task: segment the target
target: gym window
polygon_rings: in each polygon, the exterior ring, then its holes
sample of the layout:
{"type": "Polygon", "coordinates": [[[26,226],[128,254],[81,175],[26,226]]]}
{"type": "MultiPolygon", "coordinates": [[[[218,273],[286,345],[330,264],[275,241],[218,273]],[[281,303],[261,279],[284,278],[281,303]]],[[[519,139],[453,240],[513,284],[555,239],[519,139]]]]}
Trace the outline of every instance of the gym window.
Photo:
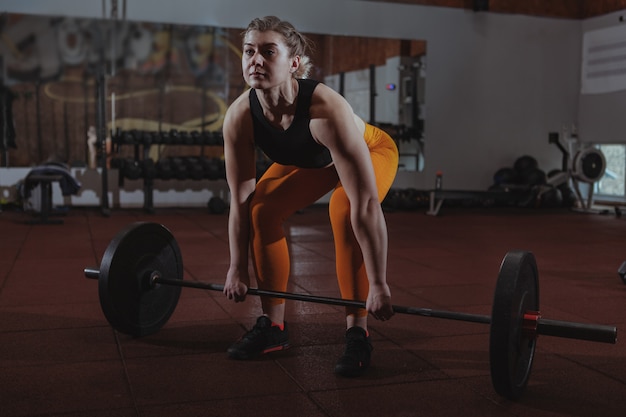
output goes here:
{"type": "Polygon", "coordinates": [[[601,150],[605,157],[606,161],[606,170],[603,176],[595,185],[595,192],[596,196],[603,200],[620,201],[624,201],[626,194],[626,145],[618,144],[602,144],[597,146],[601,150]]]}

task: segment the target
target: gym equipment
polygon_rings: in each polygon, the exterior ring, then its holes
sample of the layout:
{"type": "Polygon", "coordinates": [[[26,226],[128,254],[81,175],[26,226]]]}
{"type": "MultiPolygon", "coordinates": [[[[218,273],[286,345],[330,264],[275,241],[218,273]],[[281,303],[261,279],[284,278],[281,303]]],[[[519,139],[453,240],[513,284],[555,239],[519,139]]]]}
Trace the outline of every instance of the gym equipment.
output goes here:
{"type": "Polygon", "coordinates": [[[171,144],[176,145],[182,144],[182,141],[179,134],[178,130],[174,129],[171,129],[169,132],[170,142],[171,144]]]}
{"type": "Polygon", "coordinates": [[[129,131],[125,131],[121,133],[118,137],[118,141],[120,144],[127,145],[134,145],[138,143],[136,139],[138,132],[137,130],[133,130],[129,131]]]}
{"type": "Polygon", "coordinates": [[[548,187],[555,187],[561,192],[562,202],[562,206],[569,208],[573,207],[577,204],[578,200],[576,193],[571,187],[569,182],[563,180],[568,174],[563,171],[559,169],[554,169],[548,173],[547,177],[547,181],[548,187]],[[548,185],[554,182],[558,183],[558,185],[548,185]]]}
{"type": "Polygon", "coordinates": [[[146,131],[142,131],[141,134],[141,144],[147,147],[151,146],[153,143],[153,138],[150,132],[146,131]]]}
{"type": "Polygon", "coordinates": [[[64,180],[64,176],[59,174],[51,174],[41,174],[27,175],[24,181],[26,186],[34,188],[35,185],[38,185],[40,190],[39,196],[40,208],[38,218],[28,221],[27,224],[63,224],[63,220],[49,218],[53,215],[52,194],[52,183],[64,180]]]}
{"type": "Polygon", "coordinates": [[[546,186],[543,191],[539,197],[539,203],[540,207],[545,208],[556,208],[563,207],[564,203],[562,190],[557,187],[551,186],[546,186]]]}
{"type": "Polygon", "coordinates": [[[395,211],[396,210],[416,210],[422,208],[428,207],[429,201],[429,195],[428,191],[419,190],[412,188],[401,189],[397,188],[390,189],[382,203],[383,209],[395,211]]]}
{"type": "Polygon", "coordinates": [[[184,145],[193,145],[194,143],[193,137],[191,136],[189,132],[185,131],[181,131],[179,132],[181,143],[184,145]]]}
{"type": "Polygon", "coordinates": [[[575,154],[573,166],[574,178],[587,183],[593,183],[599,181],[604,175],[606,168],[606,162],[604,154],[598,149],[594,147],[589,147],[579,151],[575,154]]]}
{"type": "MultiPolygon", "coordinates": [[[[180,248],[169,229],[159,223],[137,222],[127,226],[117,234],[107,247],[99,268],[84,268],[85,278],[97,279],[100,303],[105,316],[116,331],[138,337],[151,334],[159,330],[169,319],[176,307],[182,287],[195,288],[223,292],[223,285],[183,280],[183,266],[180,248]]],[[[510,399],[519,399],[527,384],[533,361],[537,336],[546,335],[607,343],[616,343],[617,333],[616,327],[550,320],[542,318],[539,312],[538,272],[534,254],[524,251],[511,251],[504,257],[497,280],[491,316],[393,305],[394,312],[398,313],[486,324],[490,324],[490,362],[492,382],[497,393],[510,399]]],[[[247,294],[342,306],[364,307],[366,302],[250,288],[247,294]]]]}
{"type": "Polygon", "coordinates": [[[204,178],[204,169],[198,157],[187,157],[182,159],[186,165],[188,173],[190,179],[196,180],[200,180],[204,178]]]}
{"type": "Polygon", "coordinates": [[[147,158],[141,161],[141,176],[145,179],[151,180],[156,178],[157,176],[157,170],[156,166],[154,162],[151,158],[147,158]]]}
{"type": "MultiPolygon", "coordinates": [[[[575,194],[577,205],[576,209],[585,212],[593,212],[594,184],[604,176],[606,169],[606,160],[602,151],[594,146],[581,144],[575,134],[569,135],[565,134],[562,136],[569,136],[561,138],[558,132],[551,132],[549,135],[549,143],[554,144],[560,149],[563,154],[563,159],[561,172],[548,177],[547,185],[559,187],[566,185],[572,184],[572,188],[575,194]],[[582,187],[586,188],[586,199],[584,196],[585,193],[582,187]]],[[[600,213],[606,213],[606,210],[599,210],[600,213]]]]}
{"type": "Polygon", "coordinates": [[[429,193],[427,215],[438,216],[445,201],[449,203],[453,201],[468,202],[468,201],[481,202],[482,206],[493,204],[497,202],[500,204],[517,204],[521,199],[525,198],[526,192],[523,187],[518,187],[510,185],[506,185],[502,184],[491,188],[487,191],[457,190],[431,190],[429,193]]]}
{"type": "Polygon", "coordinates": [[[225,179],[225,166],[224,162],[218,158],[205,158],[201,161],[203,168],[205,177],[211,180],[225,179]]]}
{"type": "Polygon", "coordinates": [[[221,136],[221,133],[217,132],[210,132],[206,131],[208,132],[204,132],[204,144],[210,146],[218,146],[223,144],[223,140],[221,136]]]}
{"type": "Polygon", "coordinates": [[[622,280],[623,283],[626,284],[626,261],[624,261],[620,266],[618,269],[618,274],[622,280]]]}
{"type": "MultiPolygon", "coordinates": [[[[96,134],[98,147],[99,163],[101,170],[101,177],[100,208],[101,214],[105,217],[109,217],[110,213],[108,175],[106,136],[107,138],[106,125],[106,85],[105,66],[102,60],[98,66],[96,77],[96,89],[95,94],[96,100],[96,134]]],[[[38,119],[40,115],[38,110],[38,119]]]]}
{"type": "Polygon", "coordinates": [[[500,186],[498,185],[503,185],[516,184],[518,181],[517,172],[512,168],[508,167],[504,167],[497,170],[494,174],[493,180],[495,185],[500,186]]]}
{"type": "Polygon", "coordinates": [[[179,180],[185,180],[189,178],[188,168],[184,161],[182,157],[171,157],[170,160],[173,172],[175,178],[179,180]]]}
{"type": "Polygon", "coordinates": [[[157,178],[164,180],[169,180],[169,179],[173,178],[173,172],[171,164],[169,159],[162,159],[157,162],[156,165],[157,174],[157,178]]]}
{"type": "Polygon", "coordinates": [[[190,132],[190,135],[192,139],[192,143],[195,145],[201,145],[203,144],[203,140],[199,131],[198,131],[195,130],[190,132]]]}
{"type": "Polygon", "coordinates": [[[538,168],[533,168],[528,170],[527,170],[522,174],[521,181],[522,184],[532,186],[542,185],[546,184],[546,175],[544,171],[538,168]]]}
{"type": "Polygon", "coordinates": [[[172,138],[169,131],[163,131],[161,132],[160,133],[160,144],[168,145],[172,143],[172,138]]]}
{"type": "Polygon", "coordinates": [[[538,168],[538,164],[537,160],[533,157],[529,155],[523,155],[516,159],[514,163],[514,169],[520,177],[524,177],[528,172],[538,168]]]}
{"type": "Polygon", "coordinates": [[[221,198],[217,196],[214,196],[209,199],[207,206],[208,205],[209,212],[212,214],[223,214],[227,209],[227,205],[225,201],[221,198]]]}
{"type": "Polygon", "coordinates": [[[130,180],[136,180],[140,178],[142,174],[142,167],[140,162],[132,158],[125,158],[123,165],[123,173],[124,177],[130,180]]]}

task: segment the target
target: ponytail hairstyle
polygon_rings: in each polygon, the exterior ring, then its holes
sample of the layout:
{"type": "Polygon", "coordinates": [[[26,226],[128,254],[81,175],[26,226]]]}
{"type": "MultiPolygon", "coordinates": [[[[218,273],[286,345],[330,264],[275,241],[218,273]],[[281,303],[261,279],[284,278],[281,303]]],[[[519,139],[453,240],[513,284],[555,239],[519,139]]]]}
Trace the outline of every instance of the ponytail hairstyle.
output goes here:
{"type": "Polygon", "coordinates": [[[291,23],[282,20],[275,16],[268,16],[260,18],[256,18],[251,21],[246,29],[243,33],[244,38],[248,32],[255,30],[260,32],[273,31],[282,35],[289,50],[292,56],[300,56],[300,63],[298,69],[293,73],[294,78],[307,78],[312,68],[312,62],[307,54],[312,48],[312,42],[297,30],[291,23]]]}

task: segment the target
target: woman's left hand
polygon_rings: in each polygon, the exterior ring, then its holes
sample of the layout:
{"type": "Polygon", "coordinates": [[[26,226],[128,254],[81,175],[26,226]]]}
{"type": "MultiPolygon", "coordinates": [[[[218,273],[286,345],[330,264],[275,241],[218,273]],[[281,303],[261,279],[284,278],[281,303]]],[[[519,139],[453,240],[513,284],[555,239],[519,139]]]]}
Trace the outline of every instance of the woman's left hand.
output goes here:
{"type": "Polygon", "coordinates": [[[390,290],[387,284],[371,286],[366,303],[366,309],[375,319],[383,321],[390,319],[394,314],[393,307],[391,301],[391,295],[390,290]]]}

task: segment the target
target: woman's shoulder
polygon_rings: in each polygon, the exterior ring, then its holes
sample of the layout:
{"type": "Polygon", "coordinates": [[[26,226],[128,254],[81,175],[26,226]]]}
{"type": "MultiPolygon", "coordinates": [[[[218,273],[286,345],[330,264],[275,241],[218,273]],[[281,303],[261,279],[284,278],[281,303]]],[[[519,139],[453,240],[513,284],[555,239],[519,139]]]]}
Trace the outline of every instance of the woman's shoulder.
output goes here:
{"type": "Polygon", "coordinates": [[[328,97],[341,98],[342,96],[336,91],[328,85],[323,82],[319,81],[311,80],[307,80],[312,84],[314,88],[314,95],[320,95],[323,97],[328,97]]]}
{"type": "Polygon", "coordinates": [[[227,116],[234,117],[240,116],[244,113],[249,112],[250,106],[249,97],[250,93],[250,89],[248,89],[235,99],[228,107],[227,112],[227,116]]]}
{"type": "Polygon", "coordinates": [[[311,104],[319,111],[332,113],[338,106],[342,107],[348,104],[343,97],[331,87],[321,82],[317,84],[317,85],[313,93],[312,102],[311,104]]]}
{"type": "Polygon", "coordinates": [[[248,88],[233,101],[229,107],[229,109],[231,108],[238,109],[241,107],[246,107],[246,105],[249,109],[249,98],[251,89],[249,88],[248,88]]]}
{"type": "Polygon", "coordinates": [[[250,108],[250,104],[249,99],[250,89],[248,89],[239,96],[231,103],[226,112],[224,123],[226,128],[231,124],[240,124],[249,119],[251,123],[250,108]]]}

